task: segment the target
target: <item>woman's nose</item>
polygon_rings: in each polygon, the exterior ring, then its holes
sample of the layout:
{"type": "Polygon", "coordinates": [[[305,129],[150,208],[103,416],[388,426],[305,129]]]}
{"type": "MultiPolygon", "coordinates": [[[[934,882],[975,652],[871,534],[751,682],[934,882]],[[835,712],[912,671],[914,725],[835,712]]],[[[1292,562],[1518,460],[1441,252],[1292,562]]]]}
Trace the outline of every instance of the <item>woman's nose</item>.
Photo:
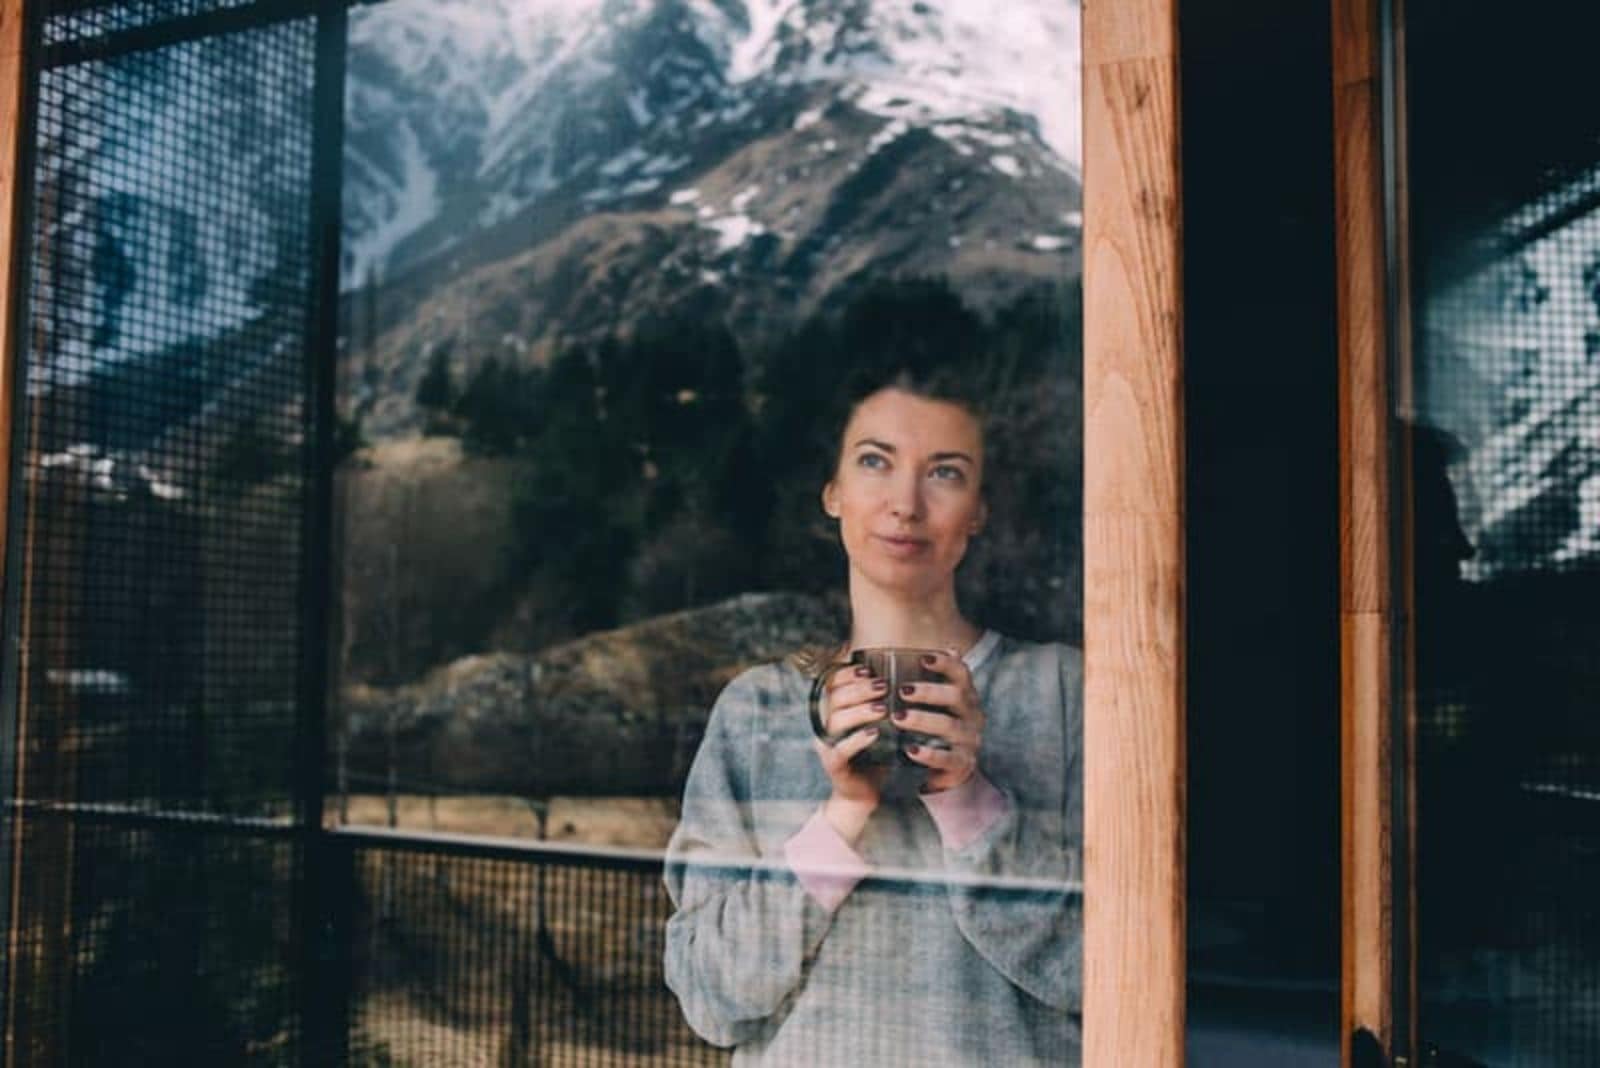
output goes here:
{"type": "Polygon", "coordinates": [[[921,517],[921,504],[920,483],[915,479],[898,479],[893,489],[890,505],[891,511],[895,517],[904,520],[913,520],[921,517]]]}

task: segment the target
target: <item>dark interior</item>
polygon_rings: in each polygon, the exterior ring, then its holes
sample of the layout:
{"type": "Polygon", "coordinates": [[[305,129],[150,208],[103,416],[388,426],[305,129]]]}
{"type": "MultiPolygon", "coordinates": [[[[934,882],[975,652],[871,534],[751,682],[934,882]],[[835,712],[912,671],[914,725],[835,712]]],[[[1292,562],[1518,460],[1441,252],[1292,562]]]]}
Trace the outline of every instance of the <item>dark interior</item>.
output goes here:
{"type": "Polygon", "coordinates": [[[1330,31],[1328,6],[1198,0],[1181,7],[1185,348],[1187,424],[1189,1032],[1191,1064],[1336,1064],[1338,1049],[1339,887],[1338,457],[1330,31]]]}

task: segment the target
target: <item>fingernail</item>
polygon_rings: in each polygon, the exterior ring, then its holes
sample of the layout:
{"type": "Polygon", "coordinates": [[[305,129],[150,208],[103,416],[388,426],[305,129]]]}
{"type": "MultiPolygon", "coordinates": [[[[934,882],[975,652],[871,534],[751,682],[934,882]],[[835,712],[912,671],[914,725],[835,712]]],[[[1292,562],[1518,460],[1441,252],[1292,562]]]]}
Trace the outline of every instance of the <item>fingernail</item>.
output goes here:
{"type": "Polygon", "coordinates": [[[867,677],[870,673],[869,667],[859,666],[854,669],[854,675],[859,678],[867,677]]]}
{"type": "Polygon", "coordinates": [[[924,654],[920,659],[922,664],[925,666],[933,666],[937,661],[937,657],[931,654],[924,654]]]}
{"type": "Polygon", "coordinates": [[[904,696],[912,696],[915,692],[915,684],[905,684],[900,687],[900,693],[904,696]]]}
{"type": "Polygon", "coordinates": [[[878,692],[883,692],[887,690],[888,684],[886,680],[880,679],[874,681],[872,689],[878,692]]]}
{"type": "Polygon", "coordinates": [[[907,715],[907,711],[902,708],[896,708],[891,715],[894,720],[899,721],[904,720],[907,715]]]}
{"type": "Polygon", "coordinates": [[[915,755],[921,752],[921,746],[916,744],[912,744],[907,746],[905,750],[908,754],[915,755]]]}
{"type": "Polygon", "coordinates": [[[873,703],[870,707],[872,711],[881,714],[887,711],[887,707],[884,703],[878,702],[880,703],[873,703]]]}

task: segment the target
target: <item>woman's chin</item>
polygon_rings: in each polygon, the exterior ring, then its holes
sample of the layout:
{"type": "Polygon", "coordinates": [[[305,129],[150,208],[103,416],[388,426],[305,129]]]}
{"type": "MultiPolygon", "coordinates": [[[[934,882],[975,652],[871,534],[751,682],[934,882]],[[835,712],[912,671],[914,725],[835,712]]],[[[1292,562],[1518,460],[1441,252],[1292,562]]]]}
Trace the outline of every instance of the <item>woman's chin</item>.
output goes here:
{"type": "Polygon", "coordinates": [[[953,569],[946,569],[929,559],[903,559],[890,558],[873,561],[871,565],[860,569],[875,586],[885,590],[908,595],[923,595],[940,591],[951,585],[955,579],[953,569]]]}

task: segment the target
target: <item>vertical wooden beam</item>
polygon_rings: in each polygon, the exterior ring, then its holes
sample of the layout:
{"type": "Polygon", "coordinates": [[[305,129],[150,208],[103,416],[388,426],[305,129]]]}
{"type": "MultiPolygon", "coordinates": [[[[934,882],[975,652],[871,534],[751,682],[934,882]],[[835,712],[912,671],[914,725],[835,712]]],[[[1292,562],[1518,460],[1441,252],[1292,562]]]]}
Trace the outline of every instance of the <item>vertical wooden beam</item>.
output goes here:
{"type": "Polygon", "coordinates": [[[22,60],[24,35],[23,0],[0,0],[0,568],[4,567],[7,527],[5,522],[10,490],[12,414],[16,373],[14,356],[16,345],[12,298],[15,278],[18,171],[20,160],[24,71],[22,60]]]}
{"type": "Polygon", "coordinates": [[[1085,413],[1085,819],[1084,1062],[1088,1068],[1183,1065],[1185,1023],[1185,809],[1184,474],[1177,0],[1085,0],[1082,26],[1085,151],[1085,413]]]}
{"type": "Polygon", "coordinates": [[[1341,632],[1342,886],[1343,911],[1341,1028],[1344,1063],[1350,1064],[1352,1036],[1357,1029],[1369,1030],[1386,1051],[1395,1052],[1394,983],[1395,892],[1393,863],[1394,687],[1391,533],[1390,255],[1392,235],[1385,209],[1384,64],[1380,0],[1333,0],[1332,47],[1339,371],[1341,632]]]}
{"type": "MultiPolygon", "coordinates": [[[[23,58],[25,37],[24,0],[0,0],[0,592],[18,577],[5,573],[9,546],[13,427],[12,415],[16,402],[17,374],[17,312],[12,302],[17,278],[19,197],[25,79],[23,58]]],[[[20,823],[9,810],[0,816],[10,826],[0,838],[7,850],[3,906],[0,915],[6,925],[6,960],[0,993],[0,1011],[4,1011],[0,1063],[11,1065],[17,1062],[14,1040],[17,1011],[16,986],[20,931],[16,909],[19,893],[20,823]]],[[[0,796],[10,802],[15,770],[0,768],[0,796]]],[[[3,598],[0,598],[0,628],[4,624],[3,598]]],[[[15,754],[15,742],[0,749],[15,754]]]]}

